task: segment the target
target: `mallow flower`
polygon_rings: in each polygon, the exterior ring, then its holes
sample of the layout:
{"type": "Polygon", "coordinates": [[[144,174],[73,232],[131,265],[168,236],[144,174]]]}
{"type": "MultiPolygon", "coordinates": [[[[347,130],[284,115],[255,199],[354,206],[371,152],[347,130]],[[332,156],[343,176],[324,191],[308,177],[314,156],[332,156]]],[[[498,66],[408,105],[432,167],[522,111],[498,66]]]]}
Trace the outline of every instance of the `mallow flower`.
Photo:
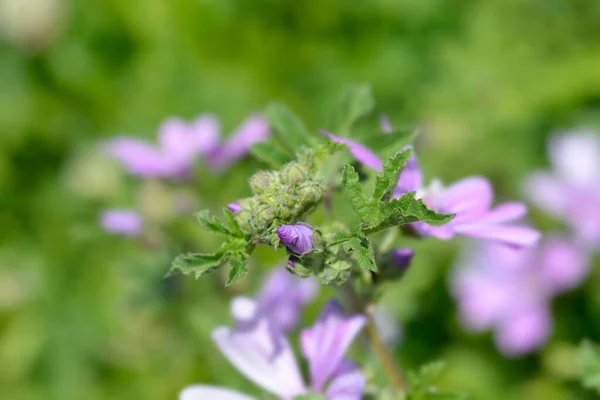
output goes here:
{"type": "Polygon", "coordinates": [[[133,237],[138,235],[141,231],[143,223],[141,215],[136,211],[132,209],[108,209],[103,212],[100,217],[100,223],[104,230],[108,232],[120,235],[133,237]]]}
{"type": "MultiPolygon", "coordinates": [[[[493,193],[491,183],[483,177],[468,177],[445,187],[436,179],[427,187],[423,187],[422,173],[420,169],[414,152],[399,178],[394,195],[396,199],[409,192],[416,192],[418,198],[422,198],[429,208],[437,212],[451,214],[456,214],[455,218],[446,225],[435,227],[422,222],[411,224],[416,232],[423,236],[431,236],[441,239],[446,240],[458,235],[491,240],[517,246],[532,246],[540,239],[540,233],[536,230],[517,222],[526,214],[527,210],[524,204],[516,202],[502,203],[492,209],[493,193]]],[[[378,156],[366,147],[348,139],[338,137],[326,132],[322,132],[332,140],[348,145],[352,154],[358,162],[377,171],[381,171],[382,163],[378,156]]]]}
{"type": "Polygon", "coordinates": [[[531,174],[525,182],[525,190],[530,200],[539,207],[554,216],[566,222],[579,240],[583,241],[588,247],[599,248],[600,244],[600,142],[599,133],[591,130],[578,130],[556,134],[550,139],[548,149],[550,161],[553,168],[552,172],[539,170],[531,174]]]}
{"type": "MultiPolygon", "coordinates": [[[[257,315],[258,305],[249,303],[244,307],[232,310],[236,323],[236,328],[219,327],[215,330],[212,336],[218,348],[233,365],[251,381],[281,399],[292,399],[297,396],[306,395],[311,393],[324,395],[328,400],[360,400],[365,387],[365,377],[356,366],[343,356],[354,339],[366,323],[365,317],[358,315],[346,316],[337,301],[331,301],[324,308],[313,327],[304,330],[301,334],[300,346],[302,353],[307,360],[310,380],[308,386],[304,381],[295,357],[286,337],[270,323],[268,317],[261,314],[257,315]]],[[[232,390],[202,385],[194,385],[184,389],[179,396],[179,400],[202,400],[207,399],[232,400],[247,400],[253,398],[232,390]]]]}
{"type": "Polygon", "coordinates": [[[295,225],[282,225],[277,228],[276,233],[284,246],[286,246],[289,251],[295,254],[301,255],[308,252],[313,249],[313,242],[312,238],[313,234],[312,228],[308,226],[300,224],[295,225]]]}
{"type": "Polygon", "coordinates": [[[561,237],[548,237],[536,248],[516,248],[491,242],[478,242],[468,249],[451,274],[451,292],[458,304],[461,324],[467,329],[476,332],[490,329],[494,331],[494,340],[500,351],[507,356],[516,356],[531,352],[543,346],[550,334],[552,323],[550,304],[553,297],[575,287],[585,278],[589,266],[587,257],[575,244],[561,237]]]}
{"type": "Polygon", "coordinates": [[[313,277],[301,278],[291,273],[283,268],[274,268],[267,276],[260,290],[255,299],[250,299],[246,297],[236,297],[233,301],[233,308],[253,307],[255,302],[257,309],[256,316],[267,316],[274,327],[281,332],[285,333],[295,328],[299,322],[300,314],[305,305],[315,298],[319,289],[318,281],[313,277]]]}
{"type": "Polygon", "coordinates": [[[104,143],[104,148],[108,155],[119,161],[131,175],[147,178],[154,177],[172,179],[183,179],[188,177],[198,157],[204,156],[208,165],[215,170],[221,170],[245,155],[253,143],[266,139],[269,133],[267,123],[260,117],[252,116],[229,138],[225,142],[220,141],[219,122],[215,117],[209,114],[202,114],[190,123],[178,118],[169,118],[159,128],[157,144],[131,137],[125,136],[115,138],[104,143]]]}

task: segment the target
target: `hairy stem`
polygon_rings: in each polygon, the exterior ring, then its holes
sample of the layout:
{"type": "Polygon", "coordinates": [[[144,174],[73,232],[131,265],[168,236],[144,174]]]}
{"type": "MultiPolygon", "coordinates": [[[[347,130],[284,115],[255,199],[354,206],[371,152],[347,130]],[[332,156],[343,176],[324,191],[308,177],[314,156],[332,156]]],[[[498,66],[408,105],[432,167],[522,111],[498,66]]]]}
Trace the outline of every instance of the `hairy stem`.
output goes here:
{"type": "Polygon", "coordinates": [[[356,292],[352,286],[349,284],[344,286],[346,292],[354,308],[355,308],[367,317],[368,321],[366,328],[366,335],[372,350],[383,370],[389,383],[397,390],[402,391],[406,390],[406,384],[403,375],[390,350],[381,337],[376,327],[373,315],[373,307],[370,307],[356,292]]]}

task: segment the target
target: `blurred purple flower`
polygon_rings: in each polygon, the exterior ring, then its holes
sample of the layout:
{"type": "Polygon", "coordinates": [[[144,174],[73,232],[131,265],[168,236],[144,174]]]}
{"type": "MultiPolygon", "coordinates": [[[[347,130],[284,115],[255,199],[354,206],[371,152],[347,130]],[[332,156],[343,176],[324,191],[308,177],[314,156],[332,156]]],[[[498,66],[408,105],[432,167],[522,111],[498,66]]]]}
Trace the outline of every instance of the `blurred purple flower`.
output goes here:
{"type": "Polygon", "coordinates": [[[392,260],[395,266],[403,270],[409,267],[411,262],[414,255],[414,250],[410,248],[397,248],[392,251],[392,260]]]}
{"type": "Polygon", "coordinates": [[[567,223],[577,236],[581,240],[589,247],[596,248],[600,247],[600,138],[597,132],[589,130],[581,130],[556,135],[549,141],[549,153],[553,171],[536,171],[526,180],[525,189],[528,196],[534,204],[567,223]]]}
{"type": "Polygon", "coordinates": [[[391,121],[387,115],[385,114],[381,114],[379,119],[380,123],[380,127],[383,133],[392,133],[393,131],[393,127],[391,121]]]}
{"type": "Polygon", "coordinates": [[[313,247],[312,237],[313,233],[312,229],[305,225],[300,224],[296,225],[282,225],[278,227],[276,232],[283,245],[284,245],[293,253],[300,255],[310,251],[313,247]]]}
{"type": "Polygon", "coordinates": [[[237,201],[235,202],[229,203],[227,207],[233,213],[238,213],[240,210],[241,212],[241,206],[239,201],[237,201]]]}
{"type": "Polygon", "coordinates": [[[588,259],[573,243],[558,237],[547,238],[538,248],[523,248],[519,249],[490,242],[479,242],[467,251],[453,272],[451,280],[451,291],[459,306],[461,323],[470,331],[480,331],[491,329],[495,331],[495,341],[501,352],[508,356],[515,356],[533,351],[541,347],[549,336],[552,324],[549,305],[553,297],[578,285],[585,277],[588,271],[588,259]]]}
{"type": "Polygon", "coordinates": [[[110,209],[103,212],[100,217],[101,226],[108,232],[125,236],[135,236],[139,234],[142,228],[142,218],[139,213],[131,209],[110,209]]]}
{"type": "Polygon", "coordinates": [[[515,246],[533,246],[541,236],[538,230],[515,222],[526,214],[527,210],[525,204],[514,202],[502,203],[492,209],[493,192],[490,182],[482,177],[470,177],[461,180],[444,189],[438,181],[434,181],[430,187],[421,191],[419,195],[428,207],[437,212],[451,214],[456,214],[455,218],[446,225],[434,227],[424,223],[416,223],[412,225],[419,234],[426,236],[433,236],[440,239],[446,240],[458,235],[491,240],[515,246]]]}
{"type": "MultiPolygon", "coordinates": [[[[344,354],[367,320],[361,316],[345,316],[339,304],[333,300],[324,309],[313,327],[302,332],[301,339],[301,349],[308,361],[311,380],[310,389],[305,385],[292,350],[285,336],[271,325],[267,317],[262,315],[251,324],[244,324],[233,329],[222,327],[216,329],[213,333],[213,339],[220,350],[236,368],[250,380],[280,398],[287,399],[310,393],[324,394],[328,400],[360,400],[366,383],[364,375],[350,362],[344,358],[344,354]]],[[[250,398],[237,392],[210,386],[194,385],[183,390],[180,395],[180,400],[203,400],[207,398],[216,398],[220,400],[247,400],[250,398]]]]}
{"type": "Polygon", "coordinates": [[[157,145],[139,139],[128,137],[119,137],[106,142],[104,147],[108,154],[120,162],[130,174],[142,177],[156,177],[176,179],[186,178],[190,172],[194,162],[197,156],[206,154],[214,149],[218,145],[219,137],[219,126],[216,118],[205,113],[189,124],[179,118],[168,118],[159,129],[157,145]]]}
{"type": "Polygon", "coordinates": [[[244,122],[227,140],[217,147],[212,150],[208,155],[207,162],[209,166],[216,170],[224,170],[243,157],[248,153],[253,144],[266,140],[270,134],[269,127],[265,119],[257,115],[253,115],[244,122]]]}
{"type": "Polygon", "coordinates": [[[246,321],[250,320],[256,316],[268,316],[272,324],[280,331],[285,333],[296,327],[299,321],[300,314],[305,305],[314,299],[318,292],[319,286],[317,280],[313,277],[301,278],[282,268],[275,268],[267,276],[255,300],[242,297],[235,298],[232,304],[232,309],[244,310],[244,304],[249,304],[248,302],[256,304],[257,310],[246,308],[247,313],[239,312],[233,312],[233,314],[246,321]]]}
{"type": "Polygon", "coordinates": [[[205,156],[209,166],[216,170],[223,170],[247,153],[252,144],[264,140],[268,137],[269,132],[267,123],[260,117],[252,116],[229,138],[225,142],[220,143],[219,121],[213,116],[208,114],[203,114],[189,124],[178,118],[169,118],[159,127],[158,143],[154,144],[138,139],[130,137],[118,137],[105,143],[104,147],[108,154],[120,162],[130,174],[142,177],[154,177],[174,179],[181,179],[188,178],[194,164],[199,156],[205,156]]]}

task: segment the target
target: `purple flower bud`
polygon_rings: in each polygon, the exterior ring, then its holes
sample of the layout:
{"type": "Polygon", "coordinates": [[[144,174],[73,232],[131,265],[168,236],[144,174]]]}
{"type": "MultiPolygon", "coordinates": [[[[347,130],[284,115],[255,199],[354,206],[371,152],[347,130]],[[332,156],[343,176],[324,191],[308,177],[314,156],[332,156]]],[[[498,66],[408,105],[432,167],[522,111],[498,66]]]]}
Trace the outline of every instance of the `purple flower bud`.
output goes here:
{"type": "Polygon", "coordinates": [[[237,201],[235,202],[229,203],[227,207],[234,214],[239,212],[240,210],[241,212],[241,206],[239,201],[237,201]]]}
{"type": "Polygon", "coordinates": [[[299,254],[303,254],[313,249],[312,235],[313,233],[312,229],[308,226],[298,224],[300,225],[282,225],[277,228],[277,234],[281,241],[292,253],[299,254]]]}
{"type": "Polygon", "coordinates": [[[414,250],[410,248],[399,248],[392,251],[393,262],[395,266],[403,270],[408,268],[414,255],[414,250]]]}
{"type": "Polygon", "coordinates": [[[296,261],[294,259],[290,258],[289,258],[287,263],[289,268],[291,269],[295,269],[296,265],[296,261]]]}
{"type": "Polygon", "coordinates": [[[135,236],[140,233],[142,226],[142,218],[135,210],[127,209],[113,209],[104,211],[100,218],[100,222],[103,228],[108,232],[120,235],[129,236],[135,236]]]}

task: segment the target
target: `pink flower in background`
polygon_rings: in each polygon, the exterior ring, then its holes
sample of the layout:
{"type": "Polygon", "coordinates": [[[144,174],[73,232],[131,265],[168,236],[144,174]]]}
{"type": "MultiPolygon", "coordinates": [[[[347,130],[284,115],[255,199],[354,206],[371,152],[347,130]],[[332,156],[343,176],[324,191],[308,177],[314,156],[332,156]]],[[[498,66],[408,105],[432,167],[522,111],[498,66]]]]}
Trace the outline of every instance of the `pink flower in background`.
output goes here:
{"type": "Polygon", "coordinates": [[[252,116],[229,138],[225,142],[220,142],[219,123],[215,117],[208,114],[204,114],[189,123],[177,118],[169,118],[159,127],[158,140],[156,144],[135,138],[125,136],[112,139],[103,145],[108,154],[120,162],[130,174],[146,178],[155,177],[173,179],[184,179],[188,177],[199,157],[205,157],[208,165],[215,170],[223,170],[242,157],[248,152],[251,145],[268,137],[269,132],[267,123],[260,117],[252,116]]]}
{"type": "Polygon", "coordinates": [[[462,323],[469,331],[481,331],[490,329],[495,332],[495,342],[502,353],[508,356],[515,356],[533,351],[541,347],[548,339],[552,326],[550,304],[553,297],[577,286],[586,276],[589,268],[587,256],[570,241],[557,237],[549,237],[536,248],[516,248],[488,242],[477,242],[474,247],[470,248],[454,270],[451,279],[451,291],[458,304],[462,323]]]}
{"type": "MultiPolygon", "coordinates": [[[[540,233],[536,230],[517,221],[526,215],[527,210],[524,204],[513,202],[502,203],[492,209],[493,195],[492,186],[487,179],[480,177],[470,177],[459,181],[445,188],[435,179],[428,188],[423,188],[423,180],[421,171],[414,153],[400,176],[394,195],[397,199],[406,193],[415,191],[428,207],[437,212],[451,214],[456,214],[455,218],[446,225],[434,227],[424,223],[411,224],[417,232],[424,236],[431,236],[444,240],[450,239],[457,235],[492,240],[516,246],[530,246],[536,244],[540,237],[540,233]]],[[[366,166],[377,171],[381,171],[382,163],[378,156],[363,145],[347,139],[338,137],[328,132],[321,132],[332,140],[348,145],[351,153],[357,161],[366,166]]]]}
{"type": "MultiPolygon", "coordinates": [[[[314,326],[303,331],[301,335],[301,349],[308,362],[311,385],[306,385],[303,379],[295,357],[287,339],[283,334],[271,325],[266,315],[256,314],[258,307],[243,307],[233,311],[238,325],[233,329],[222,327],[216,329],[213,333],[213,339],[217,346],[233,365],[250,380],[281,399],[290,399],[296,396],[312,393],[324,394],[328,400],[360,400],[366,383],[365,377],[354,364],[344,358],[344,354],[366,322],[363,316],[346,316],[338,303],[333,301],[326,305],[314,326]]],[[[252,398],[243,394],[227,389],[201,385],[194,385],[183,390],[180,395],[180,400],[203,400],[209,398],[223,400],[247,400],[252,398]]]]}
{"type": "MultiPolygon", "coordinates": [[[[254,314],[258,316],[264,315],[268,317],[273,325],[280,331],[285,333],[295,328],[299,321],[301,312],[305,306],[317,296],[319,289],[318,281],[313,277],[305,278],[301,278],[291,273],[283,268],[275,268],[267,276],[255,300],[244,297],[236,297],[231,304],[234,309],[258,307],[254,314]]],[[[234,315],[239,313],[234,312],[234,315]]]]}
{"type": "Polygon", "coordinates": [[[549,141],[549,154],[553,171],[536,171],[526,180],[525,189],[528,196],[534,204],[567,223],[578,239],[582,240],[588,247],[596,248],[600,247],[600,138],[598,133],[590,130],[581,130],[556,135],[549,141]]]}
{"type": "Polygon", "coordinates": [[[493,190],[489,181],[482,177],[470,177],[461,180],[445,188],[438,181],[434,181],[431,186],[418,194],[429,208],[439,213],[456,214],[455,218],[446,225],[435,227],[422,223],[412,224],[416,231],[425,236],[432,236],[445,240],[458,235],[491,240],[515,246],[531,246],[538,242],[540,235],[539,231],[518,222],[527,212],[525,204],[514,202],[508,202],[492,207],[493,197],[493,190]]]}
{"type": "Polygon", "coordinates": [[[143,223],[142,218],[139,213],[131,209],[110,209],[103,212],[100,217],[101,226],[108,232],[125,236],[137,236],[141,231],[143,223]]]}

